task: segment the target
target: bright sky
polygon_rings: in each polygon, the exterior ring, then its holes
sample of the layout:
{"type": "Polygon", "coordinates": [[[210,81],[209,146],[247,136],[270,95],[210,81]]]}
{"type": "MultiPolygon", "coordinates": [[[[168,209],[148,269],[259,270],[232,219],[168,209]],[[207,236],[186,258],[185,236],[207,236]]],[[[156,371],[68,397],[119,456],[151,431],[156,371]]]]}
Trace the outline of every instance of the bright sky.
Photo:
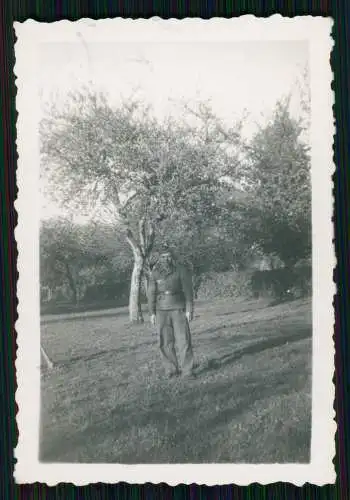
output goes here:
{"type": "MultiPolygon", "coordinates": [[[[182,99],[189,101],[210,99],[214,111],[228,123],[240,117],[245,109],[249,114],[245,131],[248,136],[254,131],[256,122],[262,122],[272,110],[277,100],[291,91],[297,92],[291,108],[294,113],[299,115],[299,104],[296,84],[308,62],[308,42],[295,41],[223,42],[171,43],[87,43],[77,35],[77,43],[59,43],[43,44],[40,56],[41,65],[37,79],[43,102],[54,101],[63,102],[68,91],[91,84],[108,95],[112,104],[118,104],[121,97],[127,97],[137,90],[140,98],[152,105],[157,116],[162,118],[169,114],[181,118],[181,108],[177,102],[182,99]]],[[[54,208],[45,203],[45,217],[49,216],[54,208]]]]}

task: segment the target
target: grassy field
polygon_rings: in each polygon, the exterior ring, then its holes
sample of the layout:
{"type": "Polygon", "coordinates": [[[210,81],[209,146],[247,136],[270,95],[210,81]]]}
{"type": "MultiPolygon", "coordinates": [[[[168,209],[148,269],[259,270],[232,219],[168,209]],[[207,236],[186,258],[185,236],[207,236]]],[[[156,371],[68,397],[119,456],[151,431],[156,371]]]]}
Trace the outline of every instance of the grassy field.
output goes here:
{"type": "Polygon", "coordinates": [[[164,379],[158,349],[158,339],[149,323],[138,326],[129,325],[125,309],[80,317],[56,317],[54,322],[45,317],[42,326],[42,343],[57,365],[53,371],[42,373],[41,457],[42,462],[186,463],[233,462],[237,463],[308,462],[311,431],[311,300],[301,300],[270,307],[262,301],[222,301],[198,303],[192,328],[197,377],[193,380],[164,379]]]}

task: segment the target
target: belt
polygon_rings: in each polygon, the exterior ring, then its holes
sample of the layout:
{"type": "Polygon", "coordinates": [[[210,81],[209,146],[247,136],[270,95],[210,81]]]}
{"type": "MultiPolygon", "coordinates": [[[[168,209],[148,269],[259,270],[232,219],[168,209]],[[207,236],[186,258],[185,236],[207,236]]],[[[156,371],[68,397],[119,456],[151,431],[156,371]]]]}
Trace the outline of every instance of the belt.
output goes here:
{"type": "Polygon", "coordinates": [[[160,292],[159,291],[159,296],[164,295],[170,295],[175,296],[180,295],[180,292],[164,291],[160,292]]]}

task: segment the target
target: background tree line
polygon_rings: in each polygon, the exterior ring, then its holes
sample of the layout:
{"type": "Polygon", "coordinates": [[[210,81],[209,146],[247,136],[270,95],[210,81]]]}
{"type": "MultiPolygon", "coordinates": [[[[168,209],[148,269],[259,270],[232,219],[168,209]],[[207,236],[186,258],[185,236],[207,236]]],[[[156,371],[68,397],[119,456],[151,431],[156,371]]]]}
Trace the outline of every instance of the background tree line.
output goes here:
{"type": "MultiPolygon", "coordinates": [[[[129,305],[131,321],[142,321],[142,304],[147,287],[148,276],[161,244],[166,243],[174,249],[180,261],[192,271],[196,293],[208,278],[227,272],[244,275],[247,282],[245,293],[255,293],[266,286],[279,296],[300,282],[311,281],[311,220],[310,158],[307,143],[304,139],[307,123],[292,117],[288,98],[278,102],[270,120],[248,141],[242,137],[242,120],[227,127],[206,102],[194,107],[184,104],[184,113],[189,119],[182,122],[168,119],[161,122],[136,101],[125,102],[117,109],[112,108],[103,95],[86,91],[71,95],[64,109],[50,108],[41,126],[42,173],[49,182],[51,194],[70,213],[92,213],[90,224],[79,225],[66,218],[43,221],[41,229],[41,250],[40,261],[43,296],[57,302],[59,294],[74,304],[129,305]],[[262,272],[252,275],[257,268],[262,272]]],[[[308,100],[304,97],[303,104],[308,117],[308,100]]]]}

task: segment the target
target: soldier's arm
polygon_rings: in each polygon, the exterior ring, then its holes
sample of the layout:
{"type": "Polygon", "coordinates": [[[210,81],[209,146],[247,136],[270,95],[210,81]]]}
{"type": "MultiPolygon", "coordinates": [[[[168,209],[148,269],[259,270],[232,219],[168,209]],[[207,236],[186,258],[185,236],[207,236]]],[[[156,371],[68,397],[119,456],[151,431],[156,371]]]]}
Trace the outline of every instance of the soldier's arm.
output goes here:
{"type": "Polygon", "coordinates": [[[193,300],[193,290],[192,275],[190,271],[186,269],[182,268],[180,272],[181,280],[186,303],[186,312],[189,312],[192,317],[193,313],[193,307],[194,309],[193,300]]]}
{"type": "Polygon", "coordinates": [[[154,315],[156,312],[156,281],[152,273],[149,281],[148,292],[148,303],[149,311],[150,315],[154,315]]]}

